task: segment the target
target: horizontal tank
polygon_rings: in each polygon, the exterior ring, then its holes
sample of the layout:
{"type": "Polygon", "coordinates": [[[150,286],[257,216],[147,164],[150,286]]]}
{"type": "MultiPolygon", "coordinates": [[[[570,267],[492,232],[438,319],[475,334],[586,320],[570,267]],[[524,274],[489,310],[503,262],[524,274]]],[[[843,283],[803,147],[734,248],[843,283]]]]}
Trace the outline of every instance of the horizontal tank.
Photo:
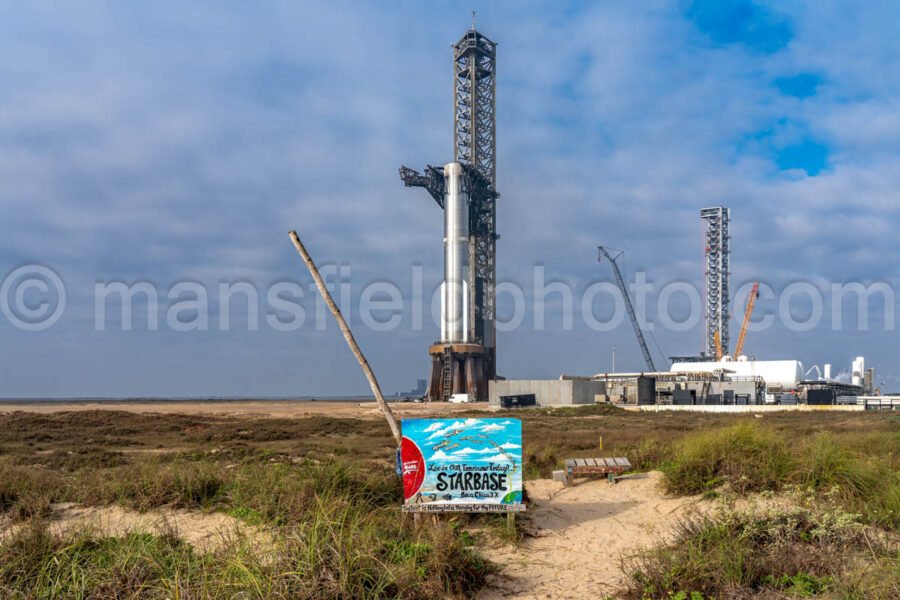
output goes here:
{"type": "Polygon", "coordinates": [[[734,377],[761,377],[767,385],[780,386],[785,389],[794,389],[803,378],[802,362],[794,360],[760,361],[756,360],[734,360],[727,356],[728,360],[703,362],[677,362],[672,364],[671,371],[676,372],[705,372],[724,371],[734,377]]]}

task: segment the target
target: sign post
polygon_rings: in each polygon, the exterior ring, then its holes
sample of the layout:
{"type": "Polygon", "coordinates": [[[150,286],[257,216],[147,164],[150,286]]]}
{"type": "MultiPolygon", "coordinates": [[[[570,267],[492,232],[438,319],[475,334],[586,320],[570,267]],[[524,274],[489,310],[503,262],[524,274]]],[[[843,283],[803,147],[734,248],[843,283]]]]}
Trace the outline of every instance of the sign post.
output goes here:
{"type": "Polygon", "coordinates": [[[522,494],[522,440],[520,420],[504,418],[466,419],[403,419],[400,467],[404,487],[404,512],[517,512],[525,510],[522,494]]]}

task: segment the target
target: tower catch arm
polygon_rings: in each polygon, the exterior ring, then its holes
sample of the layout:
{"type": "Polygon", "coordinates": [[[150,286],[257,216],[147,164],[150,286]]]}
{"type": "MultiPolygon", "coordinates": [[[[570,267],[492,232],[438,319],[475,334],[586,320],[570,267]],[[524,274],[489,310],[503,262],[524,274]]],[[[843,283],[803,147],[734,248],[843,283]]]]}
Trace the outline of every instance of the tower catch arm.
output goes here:
{"type": "Polygon", "coordinates": [[[442,170],[428,164],[424,174],[402,165],[399,170],[400,177],[406,187],[424,187],[443,210],[444,204],[444,192],[445,184],[442,170]]]}

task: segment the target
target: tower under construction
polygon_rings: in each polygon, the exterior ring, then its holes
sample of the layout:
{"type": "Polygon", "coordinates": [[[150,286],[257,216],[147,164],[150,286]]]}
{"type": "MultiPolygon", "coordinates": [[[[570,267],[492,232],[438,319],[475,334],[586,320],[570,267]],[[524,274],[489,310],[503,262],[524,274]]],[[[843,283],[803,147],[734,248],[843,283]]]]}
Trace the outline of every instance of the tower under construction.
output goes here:
{"type": "Polygon", "coordinates": [[[442,167],[428,165],[422,173],[404,166],[400,167],[400,176],[407,187],[424,187],[444,212],[444,276],[441,292],[441,339],[428,349],[433,361],[428,394],[429,400],[447,400],[454,394],[468,394],[472,399],[487,400],[488,384],[496,375],[495,288],[496,280],[496,181],[496,45],[472,26],[453,47],[454,99],[454,160],[442,167]]]}
{"type": "Polygon", "coordinates": [[[706,304],[705,351],[708,356],[728,355],[730,342],[729,327],[730,316],[729,307],[729,239],[730,209],[720,206],[700,209],[700,217],[706,221],[705,251],[706,257],[705,272],[706,304]]]}

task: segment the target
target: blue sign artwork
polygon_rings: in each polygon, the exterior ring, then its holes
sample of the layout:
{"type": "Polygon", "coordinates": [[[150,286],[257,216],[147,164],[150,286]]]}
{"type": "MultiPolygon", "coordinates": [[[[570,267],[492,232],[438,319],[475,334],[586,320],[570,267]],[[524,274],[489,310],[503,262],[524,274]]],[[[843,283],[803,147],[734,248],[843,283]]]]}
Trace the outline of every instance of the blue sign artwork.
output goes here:
{"type": "Polygon", "coordinates": [[[522,445],[521,422],[517,419],[499,418],[469,419],[406,419],[402,420],[401,469],[404,485],[405,511],[452,511],[475,512],[524,510],[522,499],[522,445]]]}

